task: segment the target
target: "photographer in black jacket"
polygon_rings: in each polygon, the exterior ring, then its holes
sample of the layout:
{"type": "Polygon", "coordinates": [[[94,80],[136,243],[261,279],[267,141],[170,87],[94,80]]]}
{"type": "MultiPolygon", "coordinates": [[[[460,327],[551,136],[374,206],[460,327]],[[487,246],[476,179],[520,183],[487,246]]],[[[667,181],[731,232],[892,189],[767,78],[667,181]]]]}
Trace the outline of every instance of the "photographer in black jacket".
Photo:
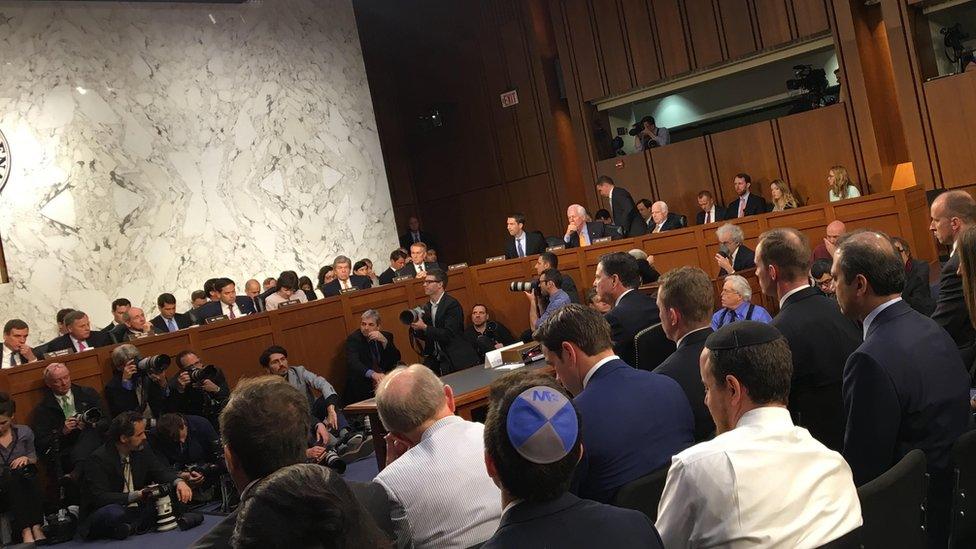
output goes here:
{"type": "Polygon", "coordinates": [[[122,344],[111,351],[111,360],[114,371],[113,377],[106,385],[104,390],[109,410],[113,417],[125,411],[136,411],[150,418],[156,418],[169,411],[170,392],[164,373],[140,372],[136,366],[141,354],[133,344],[122,344]]]}
{"type": "Polygon", "coordinates": [[[205,417],[215,429],[218,425],[219,413],[229,396],[230,392],[224,373],[214,365],[204,365],[193,351],[185,350],[177,354],[176,361],[181,373],[170,381],[170,410],[185,414],[205,417]]]}
{"type": "Polygon", "coordinates": [[[195,489],[199,486],[211,485],[222,468],[223,451],[219,444],[219,437],[213,426],[205,419],[198,416],[169,413],[160,417],[151,444],[152,448],[163,461],[178,472],[178,476],[195,489]]]}

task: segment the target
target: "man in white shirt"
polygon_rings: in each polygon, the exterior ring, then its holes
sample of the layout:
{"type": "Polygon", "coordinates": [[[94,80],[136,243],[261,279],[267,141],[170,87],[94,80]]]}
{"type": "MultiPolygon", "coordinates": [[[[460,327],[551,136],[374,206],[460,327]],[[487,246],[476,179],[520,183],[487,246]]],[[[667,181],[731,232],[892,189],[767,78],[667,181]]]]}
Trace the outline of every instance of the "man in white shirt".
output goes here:
{"type": "Polygon", "coordinates": [[[210,318],[223,316],[229,319],[236,319],[256,312],[251,301],[247,296],[237,296],[236,291],[236,285],[233,280],[226,278],[216,279],[213,287],[219,299],[207,303],[198,310],[196,315],[202,325],[210,318]]]}
{"type": "Polygon", "coordinates": [[[29,336],[29,327],[23,320],[17,319],[11,319],[4,325],[3,334],[2,357],[2,362],[0,362],[0,368],[9,368],[38,360],[31,347],[26,342],[29,336]]]}
{"type": "Polygon", "coordinates": [[[750,321],[741,321],[725,326],[707,338],[700,362],[701,376],[706,389],[705,403],[716,424],[716,438],[689,448],[673,458],[658,511],[657,527],[666,547],[755,547],[814,548],[841,537],[862,525],[861,510],[851,470],[841,455],[815,440],[805,429],[794,426],[786,407],[792,374],[791,354],[785,338],[771,325],[750,321]]]}
{"type": "Polygon", "coordinates": [[[478,545],[490,538],[499,524],[501,494],[484,467],[484,425],[456,417],[453,391],[425,366],[416,364],[395,369],[384,378],[376,390],[376,403],[380,418],[387,431],[387,464],[372,481],[383,487],[392,503],[391,512],[398,539],[409,540],[419,549],[429,547],[461,549],[478,545]]]}

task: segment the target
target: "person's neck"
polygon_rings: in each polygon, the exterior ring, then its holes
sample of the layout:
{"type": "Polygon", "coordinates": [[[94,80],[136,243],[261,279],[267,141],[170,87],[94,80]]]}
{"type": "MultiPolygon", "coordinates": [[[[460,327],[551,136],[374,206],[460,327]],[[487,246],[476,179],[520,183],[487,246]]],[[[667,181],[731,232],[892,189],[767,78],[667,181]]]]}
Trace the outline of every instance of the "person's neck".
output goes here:
{"type": "Polygon", "coordinates": [[[777,402],[772,402],[764,404],[757,404],[751,401],[744,402],[736,418],[735,424],[733,428],[736,428],[744,415],[754,410],[764,408],[786,408],[785,404],[777,402]]]}
{"type": "Polygon", "coordinates": [[[778,280],[776,286],[777,298],[781,300],[783,296],[792,291],[798,288],[809,286],[809,281],[804,279],[799,279],[790,281],[782,280],[778,280]]]}
{"type": "Polygon", "coordinates": [[[859,314],[857,319],[863,322],[869,314],[883,304],[902,296],[899,294],[891,294],[889,295],[874,295],[866,296],[863,302],[863,305],[859,314]]]}
{"type": "Polygon", "coordinates": [[[525,234],[524,231],[519,231],[515,236],[514,234],[514,239],[521,239],[524,234],[525,234]]]}
{"type": "Polygon", "coordinates": [[[479,333],[483,333],[486,329],[487,323],[482,323],[484,324],[478,325],[474,324],[473,326],[475,330],[479,333]]]}
{"type": "Polygon", "coordinates": [[[688,324],[682,323],[676,326],[675,339],[674,337],[675,344],[691,332],[710,326],[710,319],[706,319],[700,322],[688,324]]]}
{"type": "Polygon", "coordinates": [[[433,302],[439,302],[445,292],[441,291],[440,293],[434,294],[430,296],[430,301],[433,302]]]}
{"type": "Polygon", "coordinates": [[[235,302],[228,303],[221,300],[220,303],[224,306],[231,307],[235,305],[237,303],[235,302]]]}
{"type": "Polygon", "coordinates": [[[403,433],[404,437],[410,441],[413,446],[419,444],[423,437],[424,433],[436,423],[445,418],[454,415],[452,411],[445,405],[435,416],[421,424],[418,428],[408,433],[403,433]]]}
{"type": "Polygon", "coordinates": [[[502,509],[504,509],[513,502],[519,498],[516,498],[509,493],[499,481],[498,483],[500,487],[501,497],[501,503],[502,509]]]}
{"type": "Polygon", "coordinates": [[[582,361],[583,367],[580,372],[581,380],[590,372],[597,363],[615,354],[612,348],[611,348],[591,356],[585,356],[582,361]]]}

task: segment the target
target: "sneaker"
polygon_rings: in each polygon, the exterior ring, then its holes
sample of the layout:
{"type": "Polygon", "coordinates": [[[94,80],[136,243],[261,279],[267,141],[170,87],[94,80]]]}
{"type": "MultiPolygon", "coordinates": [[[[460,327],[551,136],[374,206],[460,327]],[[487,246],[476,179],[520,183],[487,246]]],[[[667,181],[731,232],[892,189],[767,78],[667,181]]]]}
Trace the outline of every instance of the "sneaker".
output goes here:
{"type": "Polygon", "coordinates": [[[358,433],[350,437],[345,446],[339,454],[343,461],[350,463],[359,460],[373,452],[373,443],[372,438],[367,439],[358,433]]]}

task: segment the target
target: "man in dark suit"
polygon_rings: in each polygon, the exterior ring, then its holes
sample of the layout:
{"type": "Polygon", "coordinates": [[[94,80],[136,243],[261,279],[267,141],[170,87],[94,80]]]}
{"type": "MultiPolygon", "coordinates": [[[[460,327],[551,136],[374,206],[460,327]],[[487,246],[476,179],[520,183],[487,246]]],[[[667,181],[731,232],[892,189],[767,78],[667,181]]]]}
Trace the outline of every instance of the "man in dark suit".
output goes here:
{"type": "Polygon", "coordinates": [[[59,446],[59,456],[62,473],[69,474],[91,454],[102,443],[100,432],[106,428],[110,419],[107,409],[97,391],[89,387],[73,384],[68,368],[63,363],[51,363],[44,370],[45,387],[42,391],[41,401],[32,413],[32,429],[35,434],[35,445],[38,456],[45,456],[57,439],[59,446]],[[95,423],[90,423],[79,417],[92,409],[99,410],[88,415],[92,419],[100,415],[95,423]]]}
{"type": "Polygon", "coordinates": [[[122,298],[118,298],[112,301],[111,308],[113,316],[113,321],[101,330],[108,333],[123,323],[122,316],[128,309],[131,305],[130,299],[122,298]]]}
{"type": "Polygon", "coordinates": [[[175,401],[171,401],[172,396],[165,375],[150,372],[144,373],[138,371],[135,360],[140,357],[140,352],[133,344],[121,344],[113,349],[110,356],[114,375],[104,387],[104,393],[110,414],[114,416],[126,411],[136,411],[147,416],[157,418],[168,412],[175,401]]]}
{"type": "Polygon", "coordinates": [[[509,259],[544,253],[546,249],[546,244],[545,240],[540,233],[536,232],[527,233],[524,229],[526,219],[524,214],[520,213],[513,213],[508,216],[506,221],[507,229],[511,237],[506,244],[506,258],[509,259]]]}
{"type": "Polygon", "coordinates": [[[407,250],[413,243],[423,243],[431,247],[436,247],[436,242],[434,238],[431,234],[421,230],[419,219],[415,216],[411,216],[408,221],[407,231],[399,236],[399,242],[402,249],[407,250]]]}
{"type": "Polygon", "coordinates": [[[663,276],[657,295],[660,322],[667,338],[677,344],[677,349],[655,369],[654,373],[665,375],[677,381],[686,396],[693,413],[695,422],[694,438],[697,443],[708,439],[715,435],[715,424],[705,404],[705,392],[700,370],[700,357],[705,345],[705,340],[713,333],[710,324],[714,299],[712,284],[707,274],[699,268],[681,267],[670,271],[663,276]]]}
{"type": "Polygon", "coordinates": [[[585,208],[577,204],[569,206],[567,212],[567,216],[569,223],[563,240],[567,248],[572,248],[591,245],[595,239],[614,236],[606,231],[606,225],[600,222],[586,222],[587,214],[585,208]]]}
{"type": "Polygon", "coordinates": [[[233,280],[226,278],[220,278],[214,284],[214,289],[219,297],[217,301],[211,301],[199,308],[195,315],[199,324],[204,325],[209,318],[224,316],[230,319],[235,319],[247,315],[255,313],[252,301],[245,296],[236,295],[236,286],[233,280]]]}
{"type": "Polygon", "coordinates": [[[477,363],[478,359],[474,349],[463,339],[464,325],[464,314],[460,303],[446,292],[449,277],[445,271],[433,270],[425,275],[424,290],[429,300],[423,307],[424,312],[421,318],[409,325],[414,336],[424,341],[424,363],[438,375],[444,375],[465,369],[477,363]]]}
{"type": "Polygon", "coordinates": [[[325,297],[331,297],[340,295],[342,291],[351,289],[360,290],[366,289],[372,287],[372,282],[368,277],[359,275],[351,274],[352,270],[352,263],[350,258],[340,255],[335,258],[333,265],[333,271],[337,277],[334,280],[323,287],[323,293],[325,297]]]}
{"type": "Polygon", "coordinates": [[[402,356],[394,342],[394,338],[391,332],[380,330],[381,318],[378,311],[370,309],[362,313],[360,328],[347,337],[346,345],[347,382],[342,401],[347,405],[374,397],[374,388],[396,365],[402,356]]]}
{"type": "Polygon", "coordinates": [[[574,402],[582,417],[582,441],[585,452],[577,467],[570,491],[579,497],[601,502],[611,502],[621,486],[668,465],[672,456],[690,446],[694,439],[694,420],[691,408],[679,384],[669,377],[633,368],[615,356],[611,343],[609,326],[600,314],[582,305],[570,304],[536,330],[536,340],[542,343],[546,361],[555,368],[557,378],[575,398],[574,402]]]}
{"type": "Polygon", "coordinates": [[[401,249],[399,248],[390,253],[390,266],[378,276],[378,280],[380,285],[392,284],[394,278],[398,276],[397,272],[404,267],[409,255],[401,249]]]}
{"type": "Polygon", "coordinates": [[[716,205],[715,200],[711,192],[707,190],[701,190],[697,196],[697,200],[700,210],[696,215],[696,223],[700,225],[724,220],[726,211],[723,207],[716,205]]]}
{"type": "Polygon", "coordinates": [[[946,545],[952,482],[949,466],[950,449],[957,438],[969,428],[970,415],[968,375],[953,341],[934,321],[913,310],[900,296],[904,282],[904,266],[886,235],[861,230],[840,240],[835,254],[832,273],[837,284],[836,293],[841,310],[850,318],[863,323],[864,341],[849,358],[844,369],[843,396],[847,419],[843,453],[852,470],[856,484],[863,485],[885,472],[911,450],[917,448],[924,450],[929,474],[927,515],[930,546],[946,545]]]}
{"type": "Polygon", "coordinates": [[[511,332],[504,324],[490,319],[487,307],[482,304],[475,304],[472,308],[470,318],[471,322],[464,331],[464,338],[478,352],[479,360],[484,360],[485,354],[495,349],[515,343],[515,339],[511,332]]]}
{"type": "Polygon", "coordinates": [[[264,301],[261,295],[263,291],[266,291],[258,280],[254,279],[250,279],[245,284],[245,296],[251,301],[252,305],[256,312],[264,312],[265,310],[264,301]]]}
{"type": "Polygon", "coordinates": [[[930,316],[935,309],[935,302],[929,282],[930,270],[928,262],[912,258],[911,249],[906,240],[899,237],[891,237],[895,247],[905,265],[906,275],[905,287],[902,293],[902,297],[914,309],[924,315],[930,316]]]}
{"type": "Polygon", "coordinates": [[[862,336],[858,327],[841,313],[836,301],[825,296],[816,288],[809,285],[809,276],[811,256],[809,242],[802,232],[791,229],[772,229],[761,235],[756,252],[756,274],[763,293],[780,301],[780,312],[771,322],[788,341],[792,354],[793,369],[788,406],[795,425],[806,428],[812,436],[832,450],[842,451],[846,423],[842,395],[842,385],[844,366],[848,358],[861,343],[862,336]]]}
{"type": "Polygon", "coordinates": [[[150,335],[164,332],[158,330],[154,325],[147,321],[143,310],[138,307],[131,307],[122,315],[123,323],[112,330],[110,334],[115,341],[120,343],[144,337],[150,335]]]}
{"type": "Polygon", "coordinates": [[[174,505],[189,503],[192,497],[192,491],[187,483],[158,459],[153,451],[146,449],[146,420],[137,412],[126,412],[113,419],[108,430],[108,441],[94,452],[84,464],[82,499],[80,513],[81,523],[79,530],[81,537],[88,540],[102,538],[125,539],[131,534],[154,525],[156,518],[155,502],[146,487],[152,484],[171,485],[175,487],[173,499],[174,505]]]}
{"type": "Polygon", "coordinates": [[[734,219],[747,216],[762,214],[767,212],[767,205],[765,199],[761,196],[750,193],[751,185],[751,177],[745,173],[738,173],[733,180],[733,185],[737,198],[729,203],[728,207],[726,208],[725,219],[734,219]]]}
{"type": "Polygon", "coordinates": [[[439,266],[426,262],[427,252],[427,246],[423,243],[410,244],[409,251],[409,259],[402,268],[398,271],[397,276],[413,276],[417,278],[422,278],[427,271],[437,269],[439,266]]]}
{"type": "Polygon", "coordinates": [[[162,293],[157,300],[157,304],[160,314],[150,320],[151,324],[161,333],[173,332],[191,327],[194,323],[188,315],[176,312],[176,300],[174,295],[169,293],[162,293]]]}
{"type": "Polygon", "coordinates": [[[0,368],[9,368],[40,360],[44,357],[41,352],[31,348],[27,343],[29,335],[29,325],[21,319],[10,319],[4,325],[3,330],[2,355],[0,362],[0,368]]]}
{"type": "Polygon", "coordinates": [[[600,176],[596,183],[596,188],[601,197],[607,198],[610,204],[610,212],[614,223],[622,229],[624,237],[633,237],[645,234],[646,226],[637,211],[633,198],[627,190],[621,187],[616,187],[613,179],[608,176],[600,176]]]}
{"type": "Polygon", "coordinates": [[[81,352],[86,350],[114,344],[112,337],[104,332],[91,330],[90,320],[84,312],[78,311],[73,311],[65,316],[64,324],[69,332],[45,344],[45,356],[49,358],[63,351],[70,353],[81,352]]]}
{"type": "Polygon", "coordinates": [[[578,413],[562,388],[551,378],[533,379],[529,377],[509,388],[498,403],[492,405],[485,424],[485,462],[488,474],[501,489],[503,514],[497,531],[481,548],[488,549],[515,547],[625,547],[658,548],[664,547],[647,516],[637,511],[615,507],[581,499],[567,492],[576,465],[582,456],[578,413]],[[530,453],[520,444],[525,434],[539,434],[530,453]],[[560,421],[548,421],[558,416],[560,421]]]}
{"type": "Polygon", "coordinates": [[[930,210],[931,220],[930,229],[940,243],[953,249],[949,259],[943,266],[940,276],[940,288],[932,318],[938,324],[946,330],[955,342],[965,365],[972,365],[976,356],[976,333],[970,320],[970,315],[964,299],[961,279],[957,273],[959,266],[959,255],[955,249],[956,242],[962,231],[976,224],[976,202],[966,191],[955,190],[942,193],[932,203],[930,210]]]}
{"type": "Polygon", "coordinates": [[[680,218],[675,214],[669,212],[668,206],[664,201],[659,201],[652,204],[651,211],[651,218],[648,224],[649,233],[657,233],[682,228],[680,218]]]}
{"type": "Polygon", "coordinates": [[[623,237],[623,229],[614,223],[613,222],[610,212],[606,209],[599,209],[594,215],[594,220],[603,223],[605,226],[605,231],[614,239],[618,239],[623,237]]]}
{"type": "Polygon", "coordinates": [[[594,284],[604,303],[613,304],[613,308],[604,316],[611,329],[614,353],[631,366],[636,364],[634,338],[638,332],[658,322],[659,316],[657,305],[652,298],[638,290],[641,282],[637,260],[628,253],[617,252],[603,255],[597,265],[594,284]]]}
{"type": "Polygon", "coordinates": [[[720,268],[720,276],[726,276],[735,272],[755,267],[755,252],[744,245],[744,234],[740,227],[727,222],[716,230],[716,236],[719,243],[719,250],[715,257],[716,262],[720,268]]]}

